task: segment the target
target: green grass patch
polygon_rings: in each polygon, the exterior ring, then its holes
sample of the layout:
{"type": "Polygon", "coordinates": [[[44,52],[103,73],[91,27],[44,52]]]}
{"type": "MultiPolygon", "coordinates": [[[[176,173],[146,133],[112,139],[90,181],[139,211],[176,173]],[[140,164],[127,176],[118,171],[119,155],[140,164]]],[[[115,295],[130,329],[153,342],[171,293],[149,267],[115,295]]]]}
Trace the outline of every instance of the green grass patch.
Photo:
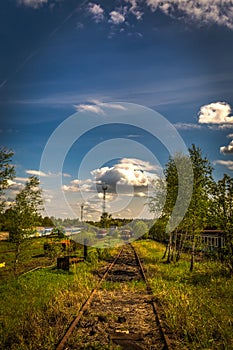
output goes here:
{"type": "Polygon", "coordinates": [[[94,273],[97,265],[102,263],[82,262],[71,267],[70,272],[49,268],[40,269],[14,279],[5,279],[0,287],[1,304],[0,315],[0,348],[11,350],[32,350],[36,349],[47,350],[54,349],[67,327],[77,314],[81,306],[99,280],[98,276],[94,273]]]}
{"type": "Polygon", "coordinates": [[[229,276],[221,263],[214,261],[210,261],[196,262],[194,273],[189,273],[189,263],[187,260],[174,264],[166,264],[162,259],[165,248],[159,243],[148,241],[139,241],[134,243],[139,254],[142,259],[156,300],[163,306],[165,323],[168,329],[173,335],[177,349],[194,349],[207,350],[221,349],[228,350],[232,349],[233,339],[232,329],[233,317],[233,279],[229,276]]]}

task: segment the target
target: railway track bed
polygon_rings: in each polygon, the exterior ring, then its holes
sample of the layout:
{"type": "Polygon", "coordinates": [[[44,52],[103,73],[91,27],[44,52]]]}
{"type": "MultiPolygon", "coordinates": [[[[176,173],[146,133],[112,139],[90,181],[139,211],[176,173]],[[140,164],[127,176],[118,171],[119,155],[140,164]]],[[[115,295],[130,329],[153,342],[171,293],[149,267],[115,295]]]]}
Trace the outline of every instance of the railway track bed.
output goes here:
{"type": "MultiPolygon", "coordinates": [[[[164,339],[158,319],[154,312],[151,294],[148,291],[148,287],[143,277],[143,274],[134,251],[131,245],[126,245],[101,284],[95,294],[92,301],[89,306],[84,312],[73,331],[62,345],[58,345],[57,350],[63,349],[70,350],[80,349],[81,350],[87,349],[92,350],[99,349],[103,350],[107,349],[138,350],[156,350],[169,349],[164,339]]],[[[103,277],[104,271],[99,270],[99,275],[103,277]]]]}

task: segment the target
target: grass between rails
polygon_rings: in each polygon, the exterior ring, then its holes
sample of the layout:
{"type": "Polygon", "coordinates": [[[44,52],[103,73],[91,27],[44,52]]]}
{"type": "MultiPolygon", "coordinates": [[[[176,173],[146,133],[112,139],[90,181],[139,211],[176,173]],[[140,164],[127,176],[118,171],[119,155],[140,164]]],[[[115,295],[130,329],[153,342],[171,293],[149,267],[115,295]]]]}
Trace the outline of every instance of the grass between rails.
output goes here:
{"type": "Polygon", "coordinates": [[[164,252],[164,247],[160,244],[150,240],[134,242],[134,244],[141,258],[146,269],[147,275],[153,291],[154,296],[163,307],[166,327],[172,334],[177,349],[184,349],[217,350],[221,349],[228,350],[233,349],[233,334],[232,330],[233,316],[233,279],[228,276],[221,263],[214,261],[207,261],[197,262],[193,273],[189,273],[189,262],[185,261],[181,261],[175,264],[167,264],[162,261],[162,257],[164,252]]]}

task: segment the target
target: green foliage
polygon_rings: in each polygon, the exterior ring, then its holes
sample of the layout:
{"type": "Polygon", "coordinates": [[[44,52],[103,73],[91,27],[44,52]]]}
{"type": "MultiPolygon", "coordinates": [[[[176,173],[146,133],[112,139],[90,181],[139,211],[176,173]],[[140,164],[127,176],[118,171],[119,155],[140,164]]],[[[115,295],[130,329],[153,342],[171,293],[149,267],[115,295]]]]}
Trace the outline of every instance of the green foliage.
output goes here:
{"type": "Polygon", "coordinates": [[[146,223],[142,221],[136,221],[133,223],[133,227],[134,237],[138,238],[142,237],[146,239],[147,237],[148,239],[148,231],[149,231],[148,227],[146,223]]]}
{"type": "Polygon", "coordinates": [[[195,350],[212,349],[210,350],[227,349],[231,349],[233,339],[232,335],[233,309],[232,300],[233,281],[223,264],[215,261],[208,261],[196,262],[196,267],[195,272],[191,273],[187,270],[188,262],[186,259],[178,264],[164,264],[162,258],[164,247],[160,244],[150,241],[139,241],[134,244],[140,256],[143,260],[154,296],[163,309],[164,319],[166,326],[173,336],[176,349],[183,350],[190,349],[195,350]]]}
{"type": "MultiPolygon", "coordinates": [[[[158,226],[165,231],[171,232],[170,233],[167,253],[168,251],[167,263],[174,259],[174,252],[177,251],[177,260],[180,256],[180,250],[182,246],[181,241],[177,245],[177,231],[184,232],[188,237],[192,237],[190,244],[192,246],[191,255],[191,260],[190,269],[193,270],[194,264],[194,259],[196,236],[206,227],[209,215],[211,203],[210,196],[212,192],[213,185],[212,172],[212,168],[208,159],[202,155],[201,149],[193,144],[189,151],[189,156],[178,153],[172,158],[170,157],[164,171],[166,182],[166,199],[162,211],[163,220],[159,221],[157,225],[153,228],[154,236],[158,226]],[[187,202],[189,197],[186,194],[192,190],[190,203],[187,202]],[[193,174],[190,174],[190,162],[191,161],[193,174]],[[165,221],[167,226],[164,228],[165,221]],[[176,228],[174,233],[174,228],[176,228]]],[[[156,195],[151,201],[150,209],[154,213],[161,204],[161,190],[154,194],[156,195]]]]}
{"type": "Polygon", "coordinates": [[[0,348],[11,350],[19,349],[23,350],[34,349],[41,349],[52,350],[58,342],[72,320],[90,292],[96,285],[98,278],[93,276],[93,267],[89,264],[81,263],[71,268],[71,273],[53,269],[43,269],[21,276],[17,279],[6,280],[0,287],[1,299],[0,318],[1,322],[0,333],[0,348]]]}
{"type": "Polygon", "coordinates": [[[12,180],[15,176],[15,169],[13,165],[11,165],[11,158],[13,157],[14,153],[10,150],[4,147],[0,147],[0,214],[3,211],[5,202],[4,195],[4,190],[9,187],[9,180],[12,180]]]}
{"type": "Polygon", "coordinates": [[[26,183],[24,187],[16,196],[15,202],[13,206],[10,211],[10,223],[9,228],[10,236],[10,240],[16,244],[15,269],[16,274],[18,261],[20,255],[21,245],[24,239],[33,233],[34,228],[38,223],[38,211],[42,204],[41,194],[41,190],[39,187],[39,181],[37,177],[33,176],[32,175],[26,183]]]}
{"type": "Polygon", "coordinates": [[[213,188],[212,205],[212,211],[211,213],[215,223],[224,233],[225,241],[225,248],[221,253],[221,257],[227,264],[232,274],[233,272],[233,179],[228,175],[224,174],[223,178],[219,180],[213,188]]]}
{"type": "Polygon", "coordinates": [[[10,217],[11,215],[10,233],[10,237],[12,241],[16,243],[20,243],[24,238],[31,234],[34,228],[38,222],[38,216],[37,214],[42,204],[41,194],[41,190],[39,187],[39,181],[36,177],[32,176],[26,183],[24,187],[16,196],[15,203],[11,210],[10,217]]]}
{"type": "Polygon", "coordinates": [[[52,219],[47,216],[43,217],[45,218],[42,218],[41,222],[41,226],[48,227],[54,227],[55,225],[52,219]]]}
{"type": "Polygon", "coordinates": [[[150,229],[149,232],[149,237],[159,242],[167,242],[169,238],[169,234],[166,231],[166,227],[168,222],[168,218],[164,215],[158,219],[150,229]]]}

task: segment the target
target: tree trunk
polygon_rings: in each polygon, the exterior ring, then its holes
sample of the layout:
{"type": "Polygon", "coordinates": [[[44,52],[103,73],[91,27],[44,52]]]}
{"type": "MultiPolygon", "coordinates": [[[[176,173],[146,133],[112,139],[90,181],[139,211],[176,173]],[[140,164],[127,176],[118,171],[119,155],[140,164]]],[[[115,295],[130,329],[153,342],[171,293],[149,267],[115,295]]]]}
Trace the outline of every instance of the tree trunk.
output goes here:
{"type": "Polygon", "coordinates": [[[171,256],[172,242],[172,233],[170,233],[168,246],[168,250],[167,263],[170,263],[171,261],[171,256]]]}
{"type": "Polygon", "coordinates": [[[176,261],[177,263],[180,259],[182,244],[182,243],[184,239],[183,240],[183,236],[181,233],[179,236],[179,241],[177,251],[176,257],[176,261]]]}
{"type": "Polygon", "coordinates": [[[162,259],[165,259],[166,257],[167,251],[168,253],[169,241],[166,246],[166,248],[163,256],[162,259]]]}
{"type": "Polygon", "coordinates": [[[174,261],[175,259],[175,255],[174,257],[177,247],[177,231],[175,231],[173,235],[172,246],[173,244],[172,248],[171,261],[174,261]]]}
{"type": "Polygon", "coordinates": [[[184,235],[181,235],[180,239],[179,246],[176,259],[177,263],[179,261],[181,254],[182,250],[183,251],[185,243],[187,239],[187,233],[186,231],[184,235]]]}
{"type": "Polygon", "coordinates": [[[193,239],[192,246],[191,255],[190,268],[190,272],[192,272],[194,268],[195,254],[195,235],[193,235],[193,239]]]}

